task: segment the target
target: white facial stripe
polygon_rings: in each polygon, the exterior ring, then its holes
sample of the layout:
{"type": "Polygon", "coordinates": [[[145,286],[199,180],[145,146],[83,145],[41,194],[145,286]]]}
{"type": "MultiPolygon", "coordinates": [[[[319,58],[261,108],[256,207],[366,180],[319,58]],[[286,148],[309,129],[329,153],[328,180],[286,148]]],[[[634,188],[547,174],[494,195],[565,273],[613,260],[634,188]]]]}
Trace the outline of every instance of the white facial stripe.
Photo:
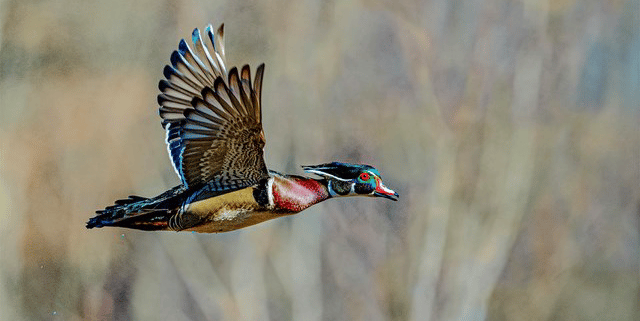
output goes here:
{"type": "Polygon", "coordinates": [[[305,169],[305,171],[318,175],[323,177],[327,177],[342,181],[347,182],[350,180],[343,179],[333,175],[328,174],[324,172],[312,169],[305,169]]]}

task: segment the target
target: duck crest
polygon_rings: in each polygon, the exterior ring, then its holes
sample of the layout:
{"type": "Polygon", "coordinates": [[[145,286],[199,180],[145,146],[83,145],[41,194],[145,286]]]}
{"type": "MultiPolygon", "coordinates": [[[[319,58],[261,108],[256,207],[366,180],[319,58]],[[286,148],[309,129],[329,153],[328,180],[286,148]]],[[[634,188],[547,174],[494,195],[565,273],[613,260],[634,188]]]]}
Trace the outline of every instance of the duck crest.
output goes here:
{"type": "Polygon", "coordinates": [[[281,211],[296,213],[301,211],[317,203],[325,200],[330,197],[326,181],[293,175],[282,176],[274,174],[271,186],[271,191],[275,208],[281,211]]]}

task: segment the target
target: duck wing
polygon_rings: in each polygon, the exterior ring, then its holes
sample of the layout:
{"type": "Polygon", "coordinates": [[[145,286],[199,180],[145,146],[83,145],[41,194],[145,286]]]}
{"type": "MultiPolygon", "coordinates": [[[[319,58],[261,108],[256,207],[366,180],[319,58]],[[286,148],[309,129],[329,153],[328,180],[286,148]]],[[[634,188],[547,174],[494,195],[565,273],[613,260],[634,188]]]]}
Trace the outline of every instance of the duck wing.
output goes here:
{"type": "Polygon", "coordinates": [[[239,72],[236,66],[227,71],[225,64],[223,24],[214,35],[210,24],[205,30],[209,42],[204,42],[197,28],[192,32],[193,51],[184,40],[180,41],[178,50],[171,54],[171,65],[165,66],[164,73],[165,79],[160,81],[159,88],[162,93],[158,97],[159,111],[166,134],[166,141],[173,166],[185,186],[191,189],[205,187],[211,191],[225,191],[238,189],[253,185],[268,177],[268,171],[264,162],[263,149],[266,142],[262,126],[261,105],[261,91],[264,69],[264,63],[257,68],[255,77],[252,84],[250,67],[246,64],[239,72]]]}

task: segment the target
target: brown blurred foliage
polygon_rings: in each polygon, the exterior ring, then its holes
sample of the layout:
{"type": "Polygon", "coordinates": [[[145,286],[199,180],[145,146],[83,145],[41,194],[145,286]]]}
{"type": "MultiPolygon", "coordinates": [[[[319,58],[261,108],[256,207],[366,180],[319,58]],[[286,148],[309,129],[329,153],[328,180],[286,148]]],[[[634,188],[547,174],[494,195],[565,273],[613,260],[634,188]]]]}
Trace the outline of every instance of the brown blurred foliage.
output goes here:
{"type": "Polygon", "coordinates": [[[375,1],[156,1],[2,0],[0,12],[0,320],[79,319],[198,320],[387,320],[640,320],[640,13],[639,0],[586,1],[490,0],[375,1]],[[226,234],[152,233],[113,228],[86,230],[83,224],[94,211],[130,194],[152,196],[178,184],[166,153],[155,98],[162,69],[180,39],[209,23],[226,23],[226,51],[230,65],[267,63],[263,93],[267,163],[274,170],[301,174],[298,164],[315,164],[334,160],[374,164],[381,172],[387,185],[400,193],[400,202],[359,198],[327,201],[300,214],[226,234]]]}

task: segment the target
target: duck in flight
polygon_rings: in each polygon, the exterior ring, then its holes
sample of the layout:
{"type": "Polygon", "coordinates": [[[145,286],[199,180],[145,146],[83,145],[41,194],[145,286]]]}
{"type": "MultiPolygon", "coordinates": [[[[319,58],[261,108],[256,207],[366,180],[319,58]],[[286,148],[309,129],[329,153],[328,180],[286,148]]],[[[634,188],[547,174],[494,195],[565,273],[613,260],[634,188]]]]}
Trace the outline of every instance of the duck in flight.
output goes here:
{"type": "Polygon", "coordinates": [[[282,216],[294,214],[330,198],[348,196],[384,197],[396,201],[399,195],[384,185],[380,174],[373,166],[335,162],[312,166],[302,166],[304,170],[321,178],[314,178],[283,174],[268,170],[264,162],[263,149],[266,142],[262,124],[261,92],[264,69],[264,64],[259,65],[252,80],[249,65],[226,70],[223,24],[214,33],[210,25],[204,30],[205,40],[197,28],[192,33],[193,48],[182,39],[170,58],[171,64],[164,67],[164,79],[159,82],[159,113],[166,132],[166,141],[171,162],[181,180],[181,184],[153,198],[130,196],[100,211],[87,222],[86,228],[113,226],[144,230],[165,230],[216,233],[236,230],[282,216]]]}

